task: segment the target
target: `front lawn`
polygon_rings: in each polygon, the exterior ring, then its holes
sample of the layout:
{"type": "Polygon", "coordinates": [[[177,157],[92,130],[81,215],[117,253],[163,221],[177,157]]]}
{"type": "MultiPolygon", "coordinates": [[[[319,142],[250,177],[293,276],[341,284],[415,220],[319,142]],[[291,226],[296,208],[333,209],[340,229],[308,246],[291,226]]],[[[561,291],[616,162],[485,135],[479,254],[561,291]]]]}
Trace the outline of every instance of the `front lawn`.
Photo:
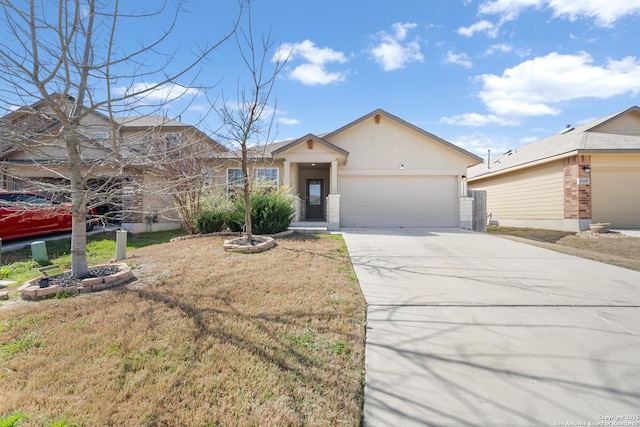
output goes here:
{"type": "Polygon", "coordinates": [[[530,243],[545,247],[556,251],[634,270],[640,271],[640,238],[629,237],[615,233],[609,233],[605,235],[598,235],[587,232],[578,233],[539,229],[490,226],[487,231],[492,234],[521,238],[530,243]]]}
{"type": "Polygon", "coordinates": [[[360,425],[362,408],[364,371],[365,302],[352,271],[346,247],[340,236],[294,236],[277,240],[276,248],[259,254],[245,255],[224,252],[221,237],[196,238],[128,251],[127,260],[139,280],[112,290],[61,299],[25,303],[0,308],[0,420],[19,417],[18,426],[63,425],[154,425],[247,426],[360,425]]]}
{"type": "MultiPolygon", "coordinates": [[[[7,280],[17,282],[12,286],[7,289],[16,288],[20,284],[39,275],[38,269],[43,266],[32,260],[31,248],[28,246],[23,248],[2,253],[2,265],[0,265],[0,280],[7,280]]],[[[87,236],[87,257],[89,265],[101,264],[115,258],[116,244],[115,231],[109,231],[87,236]]],[[[186,234],[181,230],[133,234],[128,234],[127,245],[127,251],[151,245],[168,242],[171,238],[186,234]]],[[[71,257],[70,252],[71,238],[45,241],[49,264],[58,265],[64,269],[69,269],[71,264],[71,257]]]]}

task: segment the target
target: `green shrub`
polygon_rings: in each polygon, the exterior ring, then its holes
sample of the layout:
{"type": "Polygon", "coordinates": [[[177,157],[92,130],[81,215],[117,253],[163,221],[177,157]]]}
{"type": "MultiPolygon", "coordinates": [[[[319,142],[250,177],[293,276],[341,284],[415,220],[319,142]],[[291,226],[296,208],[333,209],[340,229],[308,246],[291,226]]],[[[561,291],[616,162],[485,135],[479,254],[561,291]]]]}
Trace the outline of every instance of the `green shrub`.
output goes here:
{"type": "MultiPolygon", "coordinates": [[[[274,192],[268,193],[255,193],[251,195],[251,212],[252,230],[253,234],[273,234],[287,230],[295,214],[295,209],[293,205],[293,199],[289,196],[274,192]]],[[[243,200],[238,202],[234,211],[230,213],[227,224],[232,231],[243,231],[245,206],[243,200]]]]}
{"type": "Polygon", "coordinates": [[[195,227],[197,232],[201,234],[206,234],[221,231],[226,223],[226,219],[227,213],[223,211],[212,211],[206,210],[199,213],[195,220],[195,227]]]}
{"type": "Polygon", "coordinates": [[[253,194],[251,200],[251,209],[252,229],[255,234],[273,234],[287,230],[295,214],[295,210],[293,206],[293,198],[277,193],[268,193],[266,194],[253,194]]]}
{"type": "Polygon", "coordinates": [[[244,231],[245,215],[244,202],[238,202],[234,210],[226,211],[226,219],[225,221],[228,228],[233,232],[240,232],[244,231]]]}

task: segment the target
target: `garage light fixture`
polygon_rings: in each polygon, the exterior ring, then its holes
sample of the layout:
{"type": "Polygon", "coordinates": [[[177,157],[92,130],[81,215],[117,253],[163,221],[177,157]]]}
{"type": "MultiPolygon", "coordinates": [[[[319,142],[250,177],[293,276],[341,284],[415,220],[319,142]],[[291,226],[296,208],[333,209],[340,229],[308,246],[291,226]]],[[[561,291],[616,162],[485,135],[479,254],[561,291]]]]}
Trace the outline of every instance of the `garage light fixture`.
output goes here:
{"type": "Polygon", "coordinates": [[[405,166],[403,162],[401,165],[400,163],[400,170],[404,170],[405,166]]]}
{"type": "Polygon", "coordinates": [[[590,173],[591,171],[591,170],[590,166],[586,165],[584,166],[582,167],[584,168],[582,168],[585,173],[590,173]]]}
{"type": "Polygon", "coordinates": [[[466,175],[462,175],[461,177],[461,181],[464,182],[468,181],[467,180],[467,179],[466,175]]]}

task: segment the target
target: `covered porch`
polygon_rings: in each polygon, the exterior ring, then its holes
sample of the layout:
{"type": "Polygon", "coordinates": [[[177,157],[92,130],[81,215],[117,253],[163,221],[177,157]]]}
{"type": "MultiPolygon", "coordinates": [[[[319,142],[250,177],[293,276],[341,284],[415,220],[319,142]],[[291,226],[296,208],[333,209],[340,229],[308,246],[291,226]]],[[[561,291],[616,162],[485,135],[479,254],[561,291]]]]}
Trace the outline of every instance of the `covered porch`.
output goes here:
{"type": "Polygon", "coordinates": [[[338,166],[335,160],[328,163],[298,163],[285,160],[284,165],[283,184],[289,187],[296,198],[296,214],[292,226],[305,228],[324,227],[328,230],[338,230],[340,226],[340,197],[337,184],[338,177],[337,170],[338,166]]]}
{"type": "Polygon", "coordinates": [[[283,175],[282,184],[290,188],[291,193],[297,197],[296,206],[296,214],[292,227],[298,227],[313,228],[314,224],[331,231],[340,230],[340,195],[338,191],[338,167],[345,164],[348,156],[347,152],[314,135],[307,135],[273,152],[274,159],[283,160],[283,175]]]}

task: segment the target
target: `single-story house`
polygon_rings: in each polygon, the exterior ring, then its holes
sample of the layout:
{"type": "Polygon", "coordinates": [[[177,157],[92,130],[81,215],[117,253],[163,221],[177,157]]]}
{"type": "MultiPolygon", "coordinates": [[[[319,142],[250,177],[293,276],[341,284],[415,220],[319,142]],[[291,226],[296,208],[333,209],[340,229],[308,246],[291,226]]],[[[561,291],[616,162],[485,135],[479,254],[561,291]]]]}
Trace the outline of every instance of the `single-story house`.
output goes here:
{"type": "MultiPolygon", "coordinates": [[[[470,227],[470,204],[464,190],[464,179],[468,167],[483,162],[481,158],[461,148],[382,110],[378,109],[330,133],[321,135],[308,134],[300,138],[259,147],[260,157],[252,159],[252,174],[258,178],[288,188],[298,199],[296,222],[326,223],[326,227],[333,230],[348,226],[408,226],[470,227]]],[[[236,158],[228,163],[218,180],[231,185],[238,183],[242,175],[236,158]]],[[[233,153],[225,153],[227,157],[233,159],[233,153]]]]}
{"type": "Polygon", "coordinates": [[[487,191],[487,213],[492,223],[504,226],[530,227],[574,231],[587,230],[591,223],[611,223],[611,228],[640,228],[640,192],[636,186],[640,179],[640,107],[634,106],[623,111],[577,126],[569,126],[557,134],[511,150],[482,164],[471,167],[468,172],[468,188],[487,191]]]}

